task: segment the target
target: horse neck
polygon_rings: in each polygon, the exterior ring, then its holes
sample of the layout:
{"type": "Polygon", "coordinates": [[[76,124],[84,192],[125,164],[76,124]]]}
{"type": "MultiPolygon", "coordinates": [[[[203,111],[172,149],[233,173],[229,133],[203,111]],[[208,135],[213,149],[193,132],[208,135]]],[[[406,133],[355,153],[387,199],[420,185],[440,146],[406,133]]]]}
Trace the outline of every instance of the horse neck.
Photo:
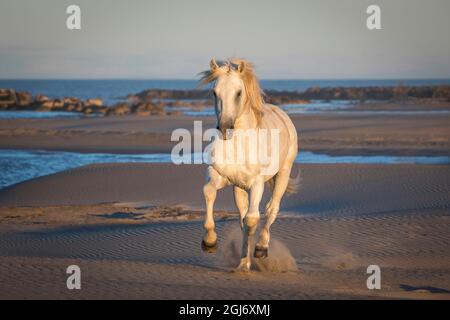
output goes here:
{"type": "Polygon", "coordinates": [[[236,129],[254,129],[258,127],[258,123],[257,118],[252,108],[249,108],[248,110],[244,112],[236,118],[234,125],[235,130],[236,129]]]}

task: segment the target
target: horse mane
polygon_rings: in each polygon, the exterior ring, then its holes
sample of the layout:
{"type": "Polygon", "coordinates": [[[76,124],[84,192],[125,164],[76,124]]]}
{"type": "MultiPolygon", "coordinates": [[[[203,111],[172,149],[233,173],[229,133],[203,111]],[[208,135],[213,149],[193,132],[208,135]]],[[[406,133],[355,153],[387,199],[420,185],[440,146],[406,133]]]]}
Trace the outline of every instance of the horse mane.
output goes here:
{"type": "Polygon", "coordinates": [[[230,74],[233,70],[239,75],[243,82],[245,87],[246,99],[245,103],[254,111],[258,124],[260,123],[262,116],[262,110],[264,103],[264,94],[260,87],[259,82],[254,72],[253,64],[246,60],[240,59],[231,59],[233,60],[221,61],[218,62],[218,68],[211,68],[200,73],[201,77],[199,83],[202,86],[214,82],[221,76],[225,74],[230,74]]]}

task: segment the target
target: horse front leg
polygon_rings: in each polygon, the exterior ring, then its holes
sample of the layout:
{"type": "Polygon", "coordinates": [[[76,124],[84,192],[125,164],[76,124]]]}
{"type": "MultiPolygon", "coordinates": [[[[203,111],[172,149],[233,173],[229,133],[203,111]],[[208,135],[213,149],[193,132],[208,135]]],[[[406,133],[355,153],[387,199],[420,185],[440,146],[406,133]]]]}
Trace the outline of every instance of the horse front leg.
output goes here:
{"type": "Polygon", "coordinates": [[[249,271],[251,266],[251,257],[252,251],[254,244],[254,236],[257,229],[260,218],[259,206],[264,190],[264,182],[262,177],[258,177],[252,186],[250,190],[250,201],[248,211],[245,216],[242,226],[243,242],[241,258],[240,264],[237,268],[238,271],[249,271]]]}
{"type": "Polygon", "coordinates": [[[217,191],[221,189],[227,185],[227,180],[218,174],[218,172],[214,168],[210,167],[208,169],[208,183],[204,185],[203,189],[203,193],[205,198],[206,208],[206,215],[204,224],[204,228],[206,232],[202,240],[202,244],[201,245],[203,250],[209,253],[215,252],[217,247],[217,235],[215,231],[215,225],[213,211],[214,203],[217,195],[217,191]]]}

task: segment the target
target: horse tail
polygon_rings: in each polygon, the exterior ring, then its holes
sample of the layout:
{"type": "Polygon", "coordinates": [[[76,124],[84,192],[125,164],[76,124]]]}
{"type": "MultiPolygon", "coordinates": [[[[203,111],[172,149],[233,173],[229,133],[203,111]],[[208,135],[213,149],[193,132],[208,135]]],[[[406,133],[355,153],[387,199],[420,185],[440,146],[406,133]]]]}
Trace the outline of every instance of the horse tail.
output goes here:
{"type": "Polygon", "coordinates": [[[267,183],[269,187],[271,192],[273,192],[275,184],[275,176],[273,177],[269,180],[268,179],[267,183]]]}
{"type": "MultiPolygon", "coordinates": [[[[299,170],[296,176],[297,177],[292,178],[290,177],[288,181],[288,186],[287,184],[286,191],[287,195],[291,195],[296,193],[299,191],[301,183],[300,172],[299,170]]],[[[276,175],[269,180],[267,182],[271,191],[272,192],[273,192],[275,185],[275,183],[276,175]]]]}
{"type": "Polygon", "coordinates": [[[298,171],[296,177],[292,178],[290,176],[286,190],[286,192],[289,196],[290,195],[297,193],[299,191],[301,184],[300,171],[298,171]]]}

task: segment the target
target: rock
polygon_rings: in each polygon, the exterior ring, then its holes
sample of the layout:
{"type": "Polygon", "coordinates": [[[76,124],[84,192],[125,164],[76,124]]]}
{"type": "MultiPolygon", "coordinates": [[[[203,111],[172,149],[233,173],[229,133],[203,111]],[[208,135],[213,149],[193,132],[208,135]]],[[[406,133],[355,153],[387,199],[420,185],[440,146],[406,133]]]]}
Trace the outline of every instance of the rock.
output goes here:
{"type": "Polygon", "coordinates": [[[63,97],[64,110],[70,112],[74,112],[78,110],[82,110],[84,106],[83,102],[79,99],[75,97],[65,97],[64,99],[63,97]]]}
{"type": "Polygon", "coordinates": [[[78,102],[82,102],[77,98],[73,97],[66,97],[63,99],[63,103],[66,105],[74,105],[80,103],[78,102]]]}
{"type": "Polygon", "coordinates": [[[58,109],[62,109],[64,107],[64,103],[63,100],[59,99],[55,99],[54,101],[53,99],[53,108],[58,109]]]}
{"type": "Polygon", "coordinates": [[[85,105],[82,111],[85,114],[104,114],[107,112],[108,108],[105,106],[97,106],[85,105]]]}
{"type": "Polygon", "coordinates": [[[154,107],[151,103],[142,103],[144,104],[140,104],[135,108],[133,113],[134,113],[140,116],[149,116],[151,113],[154,107]]]}
{"type": "Polygon", "coordinates": [[[92,107],[93,106],[98,107],[103,106],[103,102],[102,99],[87,99],[86,104],[87,105],[92,107]]]}
{"type": "Polygon", "coordinates": [[[66,111],[70,112],[75,111],[76,107],[76,105],[70,104],[71,105],[66,105],[65,108],[66,111]]]}
{"type": "Polygon", "coordinates": [[[36,102],[42,102],[49,101],[50,99],[49,97],[42,95],[41,96],[40,94],[36,96],[35,99],[36,102]]]}
{"type": "Polygon", "coordinates": [[[50,111],[53,107],[53,101],[51,100],[47,100],[49,101],[45,101],[41,103],[39,108],[38,109],[38,110],[43,111],[50,111]]]}
{"type": "Polygon", "coordinates": [[[96,113],[105,114],[106,114],[107,110],[108,112],[108,107],[104,106],[100,107],[98,107],[95,111],[96,113]]]}
{"type": "Polygon", "coordinates": [[[93,113],[93,109],[91,107],[87,107],[83,109],[83,113],[86,114],[91,114],[93,113]]]}
{"type": "Polygon", "coordinates": [[[139,115],[139,116],[160,115],[164,115],[165,113],[165,104],[163,103],[154,104],[149,102],[145,103],[143,103],[133,107],[132,110],[133,114],[139,115]]]}
{"type": "Polygon", "coordinates": [[[154,104],[151,113],[151,115],[164,115],[166,114],[165,110],[164,103],[157,103],[159,104],[154,104]]]}
{"type": "Polygon", "coordinates": [[[17,106],[18,102],[18,98],[16,94],[15,90],[9,89],[0,89],[0,109],[8,110],[9,109],[17,106]]]}
{"type": "Polygon", "coordinates": [[[169,115],[182,115],[183,113],[183,111],[179,110],[173,110],[167,113],[169,115]]]}
{"type": "Polygon", "coordinates": [[[39,105],[38,110],[43,111],[51,111],[56,109],[60,109],[60,110],[64,108],[64,104],[63,100],[59,99],[55,99],[53,100],[45,100],[39,105]]]}
{"type": "Polygon", "coordinates": [[[33,102],[33,98],[30,92],[19,92],[18,94],[17,92],[18,103],[20,106],[25,107],[30,106],[33,102]]]}
{"type": "Polygon", "coordinates": [[[118,103],[108,108],[105,115],[109,116],[112,115],[126,115],[131,113],[131,109],[129,105],[126,103],[118,103]]]}
{"type": "Polygon", "coordinates": [[[85,106],[86,105],[82,102],[81,102],[77,104],[75,108],[75,111],[80,112],[82,112],[85,106]]]}

